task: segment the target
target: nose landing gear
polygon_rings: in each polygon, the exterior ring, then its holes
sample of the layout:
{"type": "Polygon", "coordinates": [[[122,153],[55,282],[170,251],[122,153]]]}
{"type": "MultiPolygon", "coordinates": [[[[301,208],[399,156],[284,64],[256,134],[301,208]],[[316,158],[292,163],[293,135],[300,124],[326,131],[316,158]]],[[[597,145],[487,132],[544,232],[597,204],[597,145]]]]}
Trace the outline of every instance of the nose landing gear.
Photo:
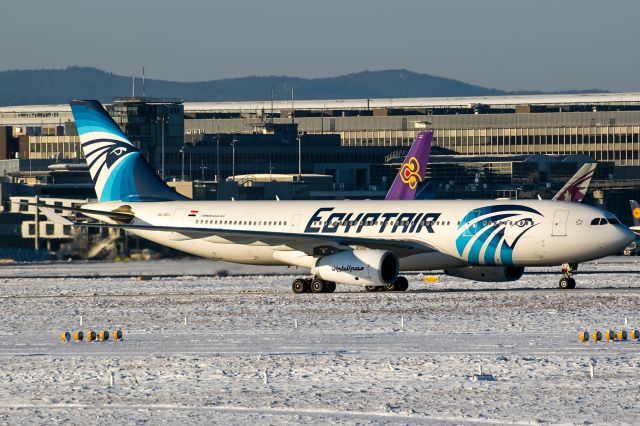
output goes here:
{"type": "Polygon", "coordinates": [[[572,264],[566,263],[562,265],[562,270],[563,276],[559,282],[559,287],[562,289],[574,289],[576,285],[575,279],[571,276],[577,269],[579,264],[572,264]]]}

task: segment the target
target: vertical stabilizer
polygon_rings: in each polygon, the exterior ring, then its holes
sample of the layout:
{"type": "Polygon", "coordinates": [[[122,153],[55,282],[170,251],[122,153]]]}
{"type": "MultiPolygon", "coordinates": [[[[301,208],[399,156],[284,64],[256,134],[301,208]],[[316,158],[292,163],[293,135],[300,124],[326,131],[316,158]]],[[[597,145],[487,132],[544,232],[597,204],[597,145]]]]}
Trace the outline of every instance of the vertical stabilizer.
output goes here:
{"type": "Polygon", "coordinates": [[[176,193],[163,182],[98,101],[92,100],[70,102],[71,107],[84,155],[86,159],[99,201],[145,201],[180,200],[186,198],[176,193]]]}
{"type": "Polygon", "coordinates": [[[433,136],[433,131],[423,131],[419,132],[402,165],[398,174],[395,179],[384,200],[413,200],[415,196],[417,185],[424,180],[427,165],[431,149],[433,136]]]}
{"type": "Polygon", "coordinates": [[[630,205],[634,226],[640,226],[640,204],[635,200],[630,200],[630,205]]]}
{"type": "Polygon", "coordinates": [[[597,164],[598,163],[585,163],[552,199],[556,201],[564,201],[581,202],[586,194],[591,180],[594,174],[597,164]]]}

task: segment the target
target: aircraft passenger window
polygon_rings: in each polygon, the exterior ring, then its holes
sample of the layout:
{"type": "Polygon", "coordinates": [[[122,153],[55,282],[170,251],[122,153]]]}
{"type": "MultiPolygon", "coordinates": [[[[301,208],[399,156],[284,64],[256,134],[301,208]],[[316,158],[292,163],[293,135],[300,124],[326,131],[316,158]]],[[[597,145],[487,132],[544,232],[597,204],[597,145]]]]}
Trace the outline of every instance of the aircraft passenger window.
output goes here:
{"type": "Polygon", "coordinates": [[[447,225],[450,225],[450,221],[447,221],[447,225]]]}
{"type": "Polygon", "coordinates": [[[283,224],[284,224],[285,227],[287,224],[286,220],[283,224]]]}

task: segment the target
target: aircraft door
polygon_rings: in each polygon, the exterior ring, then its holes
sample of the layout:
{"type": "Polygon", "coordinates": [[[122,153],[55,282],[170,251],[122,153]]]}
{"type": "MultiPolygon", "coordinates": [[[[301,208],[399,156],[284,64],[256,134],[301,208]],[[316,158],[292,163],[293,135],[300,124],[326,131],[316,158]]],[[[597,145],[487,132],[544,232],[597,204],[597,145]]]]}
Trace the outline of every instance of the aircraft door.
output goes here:
{"type": "Polygon", "coordinates": [[[569,212],[568,210],[556,210],[554,215],[552,231],[552,236],[566,236],[567,223],[569,212]]]}
{"type": "Polygon", "coordinates": [[[293,233],[297,232],[300,218],[300,214],[297,214],[292,217],[291,222],[290,228],[290,232],[293,233]]]}
{"type": "Polygon", "coordinates": [[[172,224],[175,225],[181,225],[183,221],[183,217],[185,212],[185,209],[175,209],[172,218],[172,224]]]}

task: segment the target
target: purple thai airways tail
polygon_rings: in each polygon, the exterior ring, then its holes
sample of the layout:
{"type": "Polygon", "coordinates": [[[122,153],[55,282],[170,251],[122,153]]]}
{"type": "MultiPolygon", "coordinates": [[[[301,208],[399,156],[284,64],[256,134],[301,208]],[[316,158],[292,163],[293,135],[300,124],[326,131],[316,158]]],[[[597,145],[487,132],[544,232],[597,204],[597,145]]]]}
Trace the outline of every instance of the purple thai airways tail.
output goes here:
{"type": "Polygon", "coordinates": [[[552,199],[556,201],[564,201],[581,202],[585,196],[594,173],[597,163],[585,163],[578,171],[552,199]]]}
{"type": "Polygon", "coordinates": [[[424,180],[427,165],[431,149],[433,135],[433,131],[423,131],[419,132],[402,165],[398,174],[395,179],[384,200],[413,200],[415,196],[417,185],[424,180]]]}

